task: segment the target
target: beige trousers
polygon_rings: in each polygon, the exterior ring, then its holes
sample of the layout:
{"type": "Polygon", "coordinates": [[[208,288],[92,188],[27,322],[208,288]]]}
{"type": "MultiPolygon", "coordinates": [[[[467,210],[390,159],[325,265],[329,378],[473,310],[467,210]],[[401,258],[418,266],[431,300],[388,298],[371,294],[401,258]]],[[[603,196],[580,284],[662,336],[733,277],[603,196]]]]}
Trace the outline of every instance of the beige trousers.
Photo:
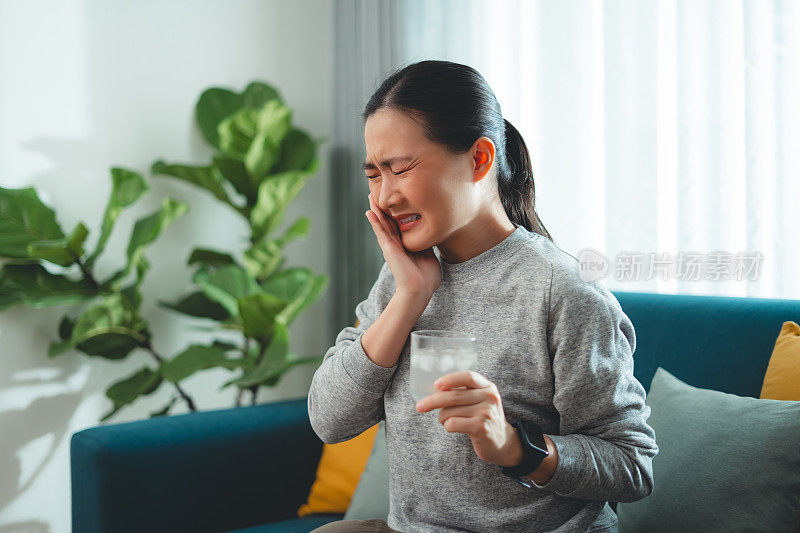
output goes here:
{"type": "Polygon", "coordinates": [[[367,520],[344,520],[331,522],[313,530],[311,533],[343,533],[347,532],[360,533],[402,533],[389,527],[385,521],[381,519],[371,519],[367,520]]]}

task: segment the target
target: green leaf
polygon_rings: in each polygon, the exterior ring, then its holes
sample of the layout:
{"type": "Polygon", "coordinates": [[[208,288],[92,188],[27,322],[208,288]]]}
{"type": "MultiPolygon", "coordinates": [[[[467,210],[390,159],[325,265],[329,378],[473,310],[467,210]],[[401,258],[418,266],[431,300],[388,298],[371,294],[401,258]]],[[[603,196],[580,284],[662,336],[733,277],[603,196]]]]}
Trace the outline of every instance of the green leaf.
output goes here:
{"type": "Polygon", "coordinates": [[[228,351],[239,350],[240,348],[238,345],[223,341],[219,340],[213,340],[212,346],[227,352],[228,351]]]}
{"type": "Polygon", "coordinates": [[[36,242],[62,239],[65,235],[56,221],[54,211],[42,203],[34,188],[8,189],[0,187],[0,256],[19,258],[28,258],[28,245],[36,242]]]}
{"type": "Polygon", "coordinates": [[[244,333],[249,337],[255,338],[262,342],[267,342],[272,337],[276,319],[281,311],[287,306],[288,301],[280,297],[265,292],[251,295],[239,298],[239,315],[241,316],[244,333]]]}
{"type": "Polygon", "coordinates": [[[274,99],[281,100],[278,91],[273,87],[262,82],[251,82],[242,94],[243,107],[261,108],[267,101],[274,99]]]}
{"type": "Polygon", "coordinates": [[[72,344],[70,341],[75,322],[68,316],[66,315],[62,317],[59,326],[59,334],[60,342],[51,342],[48,351],[48,356],[52,358],[72,348],[72,344]]]}
{"type": "Polygon", "coordinates": [[[299,237],[304,237],[308,235],[310,228],[310,221],[309,217],[303,216],[298,218],[287,231],[282,240],[284,244],[299,237]]]}
{"type": "Polygon", "coordinates": [[[246,269],[250,275],[259,279],[267,278],[275,272],[283,262],[282,247],[278,244],[277,240],[267,239],[263,240],[244,252],[243,259],[246,269]]]}
{"type": "Polygon", "coordinates": [[[330,280],[330,276],[322,274],[314,277],[310,288],[307,287],[303,294],[303,298],[293,302],[282,314],[287,324],[291,324],[300,313],[318,300],[329,284],[330,280]]]}
{"type": "Polygon", "coordinates": [[[9,264],[4,264],[0,272],[0,311],[19,305],[37,308],[80,303],[92,298],[97,294],[97,289],[85,280],[73,281],[62,275],[49,273],[42,265],[37,263],[29,264],[9,264]]]}
{"type": "Polygon", "coordinates": [[[178,165],[174,164],[170,165],[158,160],[151,167],[151,172],[156,175],[166,175],[174,177],[198,186],[209,191],[218,199],[234,207],[237,207],[230,199],[224,187],[223,175],[214,166],[194,166],[178,165]]]}
{"type": "Polygon", "coordinates": [[[225,308],[215,301],[210,299],[201,291],[197,291],[183,298],[175,303],[171,303],[163,301],[157,301],[160,306],[174,310],[190,316],[202,318],[208,318],[219,321],[226,320],[231,316],[225,308]]]}
{"type": "Polygon", "coordinates": [[[213,333],[218,333],[220,329],[223,330],[228,330],[241,332],[242,328],[238,317],[232,317],[216,324],[207,326],[203,325],[191,325],[187,327],[192,330],[213,333]]]}
{"type": "Polygon", "coordinates": [[[86,261],[87,268],[91,269],[97,258],[103,251],[117,219],[125,208],[129,206],[139,199],[143,193],[147,191],[149,187],[139,173],[121,168],[111,168],[112,188],[109,200],[104,214],[100,236],[94,252],[86,261]]]}
{"type": "Polygon", "coordinates": [[[128,377],[113,384],[106,391],[106,396],[114,402],[113,409],[101,418],[100,421],[104,421],[111,417],[123,407],[130,404],[140,396],[150,394],[156,390],[160,385],[162,381],[162,376],[158,373],[146,367],[144,367],[139,370],[128,377]]]}
{"type": "Polygon", "coordinates": [[[312,170],[318,144],[303,130],[296,128],[291,128],[281,142],[280,155],[277,162],[272,169],[272,173],[279,173],[292,170],[297,170],[309,172],[312,170]]]}
{"type": "Polygon", "coordinates": [[[255,109],[241,109],[236,112],[219,123],[218,129],[220,148],[225,155],[233,157],[237,159],[243,159],[247,153],[256,134],[257,123],[259,112],[255,109]]]}
{"type": "Polygon", "coordinates": [[[268,293],[284,299],[289,302],[302,298],[305,292],[313,279],[314,275],[311,269],[304,267],[292,267],[276,274],[266,281],[261,284],[262,289],[268,293]]]}
{"type": "Polygon", "coordinates": [[[257,119],[256,132],[244,158],[244,162],[248,173],[255,183],[260,183],[273,167],[281,155],[281,143],[291,127],[292,111],[278,100],[272,100],[267,102],[259,112],[257,119]]]}
{"type": "Polygon", "coordinates": [[[136,278],[134,282],[120,291],[121,295],[126,298],[131,308],[138,312],[141,307],[142,300],[141,287],[146,272],[149,268],[150,264],[144,256],[140,256],[136,264],[136,278]]]}
{"type": "Polygon", "coordinates": [[[213,266],[220,266],[230,264],[236,264],[234,258],[229,254],[208,249],[196,248],[192,252],[187,264],[192,265],[198,263],[213,266]]]}
{"type": "Polygon", "coordinates": [[[264,238],[243,253],[243,259],[245,267],[250,274],[258,279],[263,279],[267,278],[277,271],[284,262],[283,251],[286,244],[296,238],[306,236],[310,227],[310,219],[304,216],[296,220],[283,236],[275,239],[264,238]]]}
{"type": "Polygon", "coordinates": [[[164,198],[160,209],[150,215],[140,219],[134,225],[127,250],[128,261],[125,267],[117,272],[110,278],[103,283],[103,288],[116,289],[116,283],[127,276],[133,266],[137,265],[146,247],[157,239],[161,232],[165,229],[177,218],[183,215],[188,209],[187,203],[169,198],[164,198]]]}
{"type": "Polygon", "coordinates": [[[290,302],[280,313],[279,319],[290,325],[301,311],[317,300],[329,282],[329,276],[325,275],[315,276],[309,268],[294,267],[281,272],[271,277],[262,284],[263,290],[290,302]]]}
{"type": "Polygon", "coordinates": [[[188,203],[168,198],[164,198],[162,202],[162,206],[160,210],[148,216],[137,221],[134,226],[127,251],[127,255],[129,260],[129,264],[133,264],[143,252],[145,247],[155,241],[162,231],[172,223],[177,218],[181,216],[188,211],[188,203]]]}
{"type": "Polygon", "coordinates": [[[167,415],[172,406],[174,405],[178,398],[178,397],[173,395],[167,404],[161,409],[157,411],[150,413],[150,418],[153,418],[167,415]]]}
{"type": "Polygon", "coordinates": [[[295,366],[306,365],[320,365],[324,359],[324,356],[316,356],[300,358],[290,352],[284,361],[263,369],[257,375],[253,370],[247,377],[243,376],[235,380],[228,381],[217,389],[221,390],[235,384],[241,387],[248,387],[252,385],[275,386],[286,372],[295,366]]]}
{"type": "Polygon", "coordinates": [[[325,358],[317,356],[316,357],[298,358],[293,354],[289,354],[288,359],[281,367],[279,371],[274,373],[259,383],[259,385],[270,387],[277,385],[280,380],[292,367],[297,366],[311,364],[318,365],[325,358]]]}
{"type": "Polygon", "coordinates": [[[296,171],[289,171],[284,173],[271,176],[260,185],[258,200],[251,213],[250,219],[253,230],[253,240],[257,242],[265,235],[272,233],[280,224],[288,206],[303,188],[310,175],[304,172],[296,171]]]}
{"type": "Polygon", "coordinates": [[[66,267],[72,265],[83,255],[84,251],[82,245],[88,235],[88,230],[80,221],[73,231],[69,236],[54,240],[42,241],[35,242],[28,245],[28,253],[29,257],[41,259],[66,267]]]}
{"type": "Polygon", "coordinates": [[[122,359],[135,348],[149,342],[150,336],[146,323],[137,316],[122,294],[116,293],[105,297],[97,303],[86,308],[75,323],[70,340],[71,345],[89,355],[95,355],[110,359],[122,359]]]}
{"type": "Polygon", "coordinates": [[[69,316],[65,315],[60,322],[59,327],[59,337],[64,340],[71,338],[75,322],[69,316]]]}
{"type": "Polygon", "coordinates": [[[282,373],[291,366],[287,358],[289,339],[288,329],[286,325],[276,322],[271,340],[262,358],[257,365],[244,372],[242,376],[236,379],[229,381],[223,385],[223,388],[229,385],[234,384],[241,387],[248,387],[262,382],[263,380],[271,378],[278,374],[282,373]]]}
{"type": "Polygon", "coordinates": [[[247,207],[250,208],[257,202],[257,184],[252,181],[243,162],[237,159],[222,157],[214,157],[213,161],[214,166],[222,177],[232,185],[234,189],[246,198],[247,207]]]}
{"type": "Polygon", "coordinates": [[[281,100],[278,91],[269,85],[259,82],[251,82],[241,94],[236,93],[228,89],[220,88],[210,88],[204,91],[198,101],[195,108],[195,115],[203,136],[213,145],[220,149],[218,130],[218,126],[221,121],[241,108],[260,108],[268,101],[274,99],[281,100]]]}
{"type": "Polygon", "coordinates": [[[126,357],[129,353],[143,342],[140,338],[148,338],[149,335],[140,334],[136,337],[137,331],[125,328],[120,331],[109,331],[105,333],[99,333],[78,344],[73,344],[75,348],[89,355],[117,360],[126,357]]]}
{"type": "Polygon", "coordinates": [[[200,286],[207,297],[223,306],[231,316],[238,316],[238,298],[262,291],[254,278],[238,265],[225,265],[212,271],[206,267],[197,271],[193,278],[193,282],[200,286]]]}
{"type": "Polygon", "coordinates": [[[198,371],[219,366],[232,370],[240,367],[240,362],[237,360],[228,359],[224,350],[211,346],[195,345],[191,345],[170,361],[162,362],[161,373],[164,378],[172,382],[177,383],[198,371]]]}
{"type": "Polygon", "coordinates": [[[48,357],[53,358],[73,348],[73,344],[68,340],[67,341],[51,342],[48,349],[48,357]]]}

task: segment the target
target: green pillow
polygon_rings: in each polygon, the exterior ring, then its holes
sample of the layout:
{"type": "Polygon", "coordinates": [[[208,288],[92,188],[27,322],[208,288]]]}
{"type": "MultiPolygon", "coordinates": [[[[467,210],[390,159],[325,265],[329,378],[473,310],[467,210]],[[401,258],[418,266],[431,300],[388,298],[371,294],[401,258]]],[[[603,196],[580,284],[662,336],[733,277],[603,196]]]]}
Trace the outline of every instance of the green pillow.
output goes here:
{"type": "Polygon", "coordinates": [[[653,459],[654,488],[649,496],[635,502],[618,502],[617,509],[620,533],[646,532],[726,532],[740,531],[757,532],[800,531],[800,402],[751,398],[690,386],[660,367],[656,371],[645,402],[652,408],[647,423],[654,429],[659,452],[653,459]]]}
{"type": "Polygon", "coordinates": [[[379,425],[371,453],[351,499],[350,504],[344,516],[344,520],[365,520],[377,518],[387,521],[389,512],[389,475],[387,451],[385,437],[385,420],[382,420],[379,425]]]}

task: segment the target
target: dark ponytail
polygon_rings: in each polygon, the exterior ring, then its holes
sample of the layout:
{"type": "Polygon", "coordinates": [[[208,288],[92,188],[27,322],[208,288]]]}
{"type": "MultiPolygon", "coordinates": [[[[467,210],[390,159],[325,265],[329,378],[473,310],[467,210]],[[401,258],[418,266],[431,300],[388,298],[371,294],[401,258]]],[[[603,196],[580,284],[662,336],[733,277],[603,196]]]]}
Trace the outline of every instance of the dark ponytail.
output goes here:
{"type": "Polygon", "coordinates": [[[373,113],[383,108],[400,110],[420,123],[427,138],[457,154],[466,153],[478,138],[484,136],[490,138],[496,147],[495,161],[497,166],[498,193],[505,211],[511,221],[552,241],[552,237],[545,228],[535,210],[535,191],[531,161],[527,147],[517,129],[503,118],[499,103],[485,79],[473,68],[462,64],[440,60],[425,60],[404,67],[394,72],[382,83],[369,100],[362,115],[364,123],[373,113]]]}
{"type": "Polygon", "coordinates": [[[504,119],[505,125],[506,147],[506,158],[509,169],[508,175],[498,176],[498,185],[503,206],[510,219],[534,232],[542,235],[552,241],[552,237],[544,226],[535,210],[535,186],[533,178],[533,171],[528,149],[522,137],[518,131],[508,120],[504,119]]]}

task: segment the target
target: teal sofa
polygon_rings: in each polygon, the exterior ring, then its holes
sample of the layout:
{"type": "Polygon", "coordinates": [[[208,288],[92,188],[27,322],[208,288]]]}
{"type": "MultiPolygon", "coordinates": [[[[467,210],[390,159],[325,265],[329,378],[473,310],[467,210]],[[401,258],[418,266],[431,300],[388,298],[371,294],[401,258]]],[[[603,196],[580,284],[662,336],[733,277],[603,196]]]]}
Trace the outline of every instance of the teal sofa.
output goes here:
{"type": "MultiPolygon", "coordinates": [[[[344,519],[341,513],[297,518],[296,511],[306,501],[324,445],[308,421],[306,397],[263,405],[201,412],[89,428],[73,434],[70,442],[73,533],[182,532],[308,532],[327,522],[344,519]]],[[[637,339],[634,373],[647,391],[659,365],[690,385],[758,398],[773,346],[784,320],[800,321],[800,300],[763,299],[615,292],[616,297],[634,325],[637,339]]]]}

